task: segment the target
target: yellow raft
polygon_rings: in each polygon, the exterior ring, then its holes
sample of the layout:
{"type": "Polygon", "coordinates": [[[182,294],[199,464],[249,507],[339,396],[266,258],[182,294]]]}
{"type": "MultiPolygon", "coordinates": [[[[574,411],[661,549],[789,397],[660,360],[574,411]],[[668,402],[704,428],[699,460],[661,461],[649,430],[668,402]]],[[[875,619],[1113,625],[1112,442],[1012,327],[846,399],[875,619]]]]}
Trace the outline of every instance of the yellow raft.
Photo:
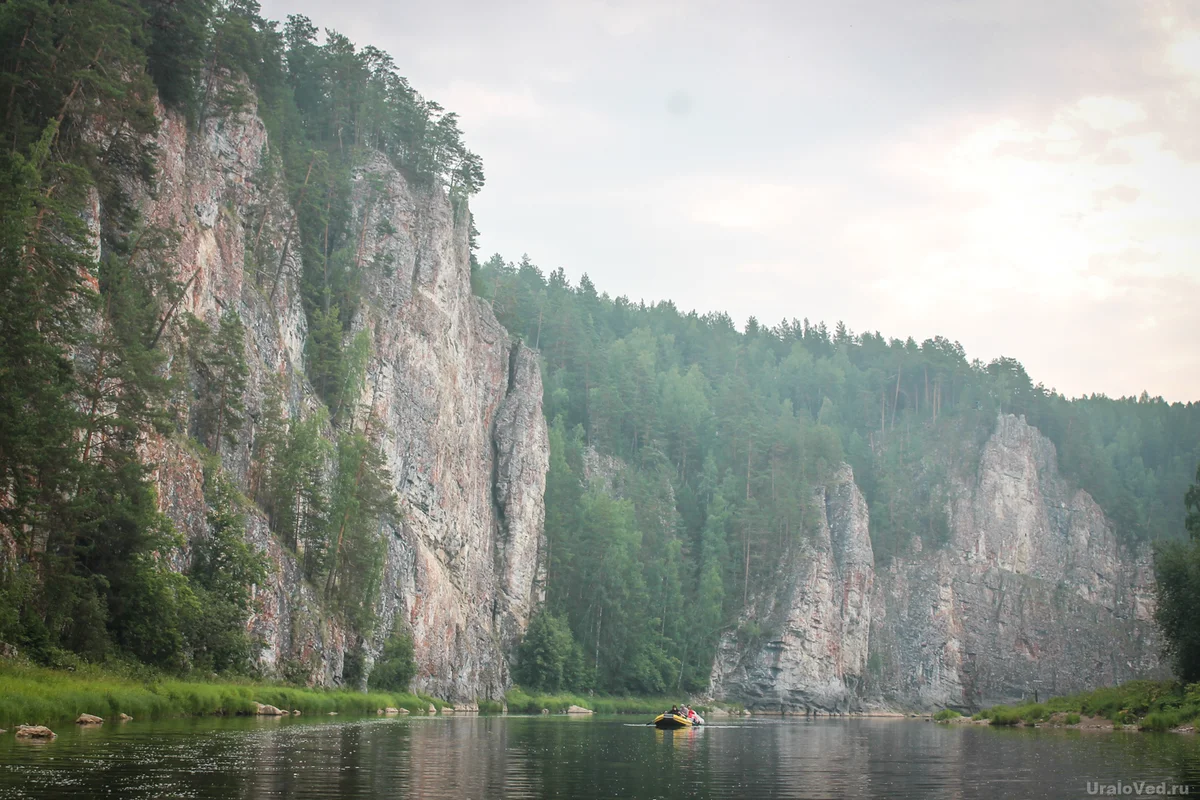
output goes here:
{"type": "Polygon", "coordinates": [[[674,714],[670,712],[666,712],[656,717],[653,724],[658,728],[663,729],[688,728],[693,727],[694,723],[681,714],[674,714]]]}

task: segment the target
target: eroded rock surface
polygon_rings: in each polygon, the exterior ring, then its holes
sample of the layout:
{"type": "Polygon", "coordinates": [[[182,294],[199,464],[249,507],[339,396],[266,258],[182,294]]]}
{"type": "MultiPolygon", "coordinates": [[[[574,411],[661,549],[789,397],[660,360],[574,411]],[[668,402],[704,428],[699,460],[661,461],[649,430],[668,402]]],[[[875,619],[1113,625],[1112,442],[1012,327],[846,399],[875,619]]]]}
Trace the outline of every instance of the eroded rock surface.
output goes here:
{"type": "Polygon", "coordinates": [[[826,516],[810,545],[787,571],[790,583],[777,593],[764,592],[743,618],[767,633],[763,641],[745,642],[732,633],[723,638],[708,692],[715,697],[743,702],[754,709],[801,713],[827,713],[896,708],[928,710],[944,707],[967,708],[1073,692],[1128,679],[1162,674],[1153,622],[1153,567],[1148,547],[1131,549],[1118,542],[1110,522],[1088,494],[1071,486],[1059,473],[1053,444],[1022,418],[1004,415],[983,447],[973,473],[955,476],[949,509],[950,539],[944,547],[912,550],[877,570],[871,556],[866,505],[847,468],[822,492],[826,516]]]}
{"type": "MultiPolygon", "coordinates": [[[[382,154],[371,153],[355,176],[353,229],[359,233],[356,256],[367,278],[353,332],[367,331],[371,346],[364,391],[352,424],[381,446],[394,479],[401,513],[382,527],[388,546],[375,639],[359,644],[323,611],[320,593],[304,581],[295,556],[275,539],[261,513],[250,511],[246,537],[269,558],[270,577],[254,591],[255,610],[247,628],[264,642],[259,665],[268,675],[302,676],[315,685],[342,683],[347,648],[357,648],[368,668],[396,619],[413,634],[418,670],[413,688],[452,699],[498,696],[509,684],[505,652],[521,635],[543,592],[542,504],[548,449],[537,354],[514,344],[487,305],[471,294],[466,209],[456,212],[442,188],[411,185],[382,154]]],[[[189,286],[181,308],[214,325],[225,311],[237,311],[245,325],[249,378],[245,399],[247,422],[235,447],[222,447],[222,464],[249,497],[256,477],[250,455],[269,385],[282,387],[287,416],[311,413],[318,401],[303,372],[307,329],[298,286],[300,248],[287,239],[294,213],[277,178],[266,130],[252,105],[230,118],[211,118],[196,132],[181,117],[161,111],[157,187],[140,202],[145,221],[179,232],[175,274],[189,286]]],[[[190,543],[207,534],[202,467],[195,456],[174,440],[151,436],[144,455],[158,467],[155,476],[164,510],[190,543]]],[[[187,547],[175,556],[179,569],[188,563],[187,547]]]]}

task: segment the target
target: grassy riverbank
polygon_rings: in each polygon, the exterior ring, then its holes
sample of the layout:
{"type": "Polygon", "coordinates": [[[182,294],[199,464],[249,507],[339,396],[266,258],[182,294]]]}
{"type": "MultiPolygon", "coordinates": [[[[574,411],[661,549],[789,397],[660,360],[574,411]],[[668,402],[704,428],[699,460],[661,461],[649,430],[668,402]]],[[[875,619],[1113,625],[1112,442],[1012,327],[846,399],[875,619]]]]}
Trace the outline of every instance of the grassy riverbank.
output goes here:
{"type": "MultiPolygon", "coordinates": [[[[540,713],[543,708],[553,713],[563,713],[571,704],[590,709],[598,713],[613,714],[658,714],[676,704],[686,701],[686,697],[655,697],[579,695],[569,693],[547,694],[532,693],[515,687],[505,695],[509,713],[540,713]]],[[[710,710],[707,706],[694,705],[702,715],[710,710]]],[[[741,706],[732,706],[730,710],[740,712],[741,706]]]]}
{"type": "Polygon", "coordinates": [[[310,689],[254,682],[207,682],[166,679],[136,679],[93,667],[82,667],[74,671],[60,671],[25,665],[0,663],[0,728],[7,728],[19,723],[48,724],[74,720],[81,712],[110,718],[122,713],[141,719],[253,713],[256,702],[310,715],[331,712],[365,714],[390,706],[416,712],[427,709],[430,704],[440,707],[446,704],[436,699],[409,694],[310,689]]]}
{"type": "MultiPolygon", "coordinates": [[[[1142,730],[1167,731],[1190,725],[1200,719],[1200,684],[1185,685],[1174,681],[1132,681],[1124,684],[1069,696],[1051,698],[1042,703],[1030,703],[1017,706],[1000,705],[982,710],[974,715],[970,720],[1000,726],[1033,725],[1055,725],[1095,727],[1095,721],[1107,721],[1115,727],[1136,726],[1142,730]]],[[[933,717],[940,722],[966,721],[956,712],[947,709],[933,717]]]]}
{"type": "MultiPolygon", "coordinates": [[[[72,671],[50,669],[19,663],[0,661],[0,728],[9,728],[21,723],[53,725],[72,721],[82,713],[114,718],[123,713],[139,719],[248,714],[260,703],[286,710],[300,710],[303,716],[334,713],[371,714],[380,708],[393,707],[420,714],[432,705],[440,709],[449,704],[434,698],[414,694],[312,689],[249,681],[188,681],[159,676],[134,676],[94,666],[81,666],[72,671]]],[[[572,704],[602,713],[657,714],[682,698],[618,697],[530,693],[514,687],[504,699],[510,713],[563,713],[572,704]]],[[[479,700],[479,711],[496,714],[504,708],[500,701],[479,700]]],[[[696,706],[704,714],[708,708],[696,706]]]]}

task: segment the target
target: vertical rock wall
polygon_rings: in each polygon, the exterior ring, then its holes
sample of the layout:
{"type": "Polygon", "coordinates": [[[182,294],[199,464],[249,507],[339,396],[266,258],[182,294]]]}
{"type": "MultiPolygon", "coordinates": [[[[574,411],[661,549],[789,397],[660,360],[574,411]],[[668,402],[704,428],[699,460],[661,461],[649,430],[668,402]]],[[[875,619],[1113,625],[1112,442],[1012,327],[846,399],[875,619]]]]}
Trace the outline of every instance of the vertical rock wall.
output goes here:
{"type": "Polygon", "coordinates": [[[867,662],[874,571],[866,504],[847,465],[828,486],[818,489],[818,502],[825,512],[819,526],[795,555],[793,564],[786,572],[789,584],[780,591],[761,594],[741,620],[740,631],[727,633],[720,642],[710,683],[710,693],[718,698],[735,699],[759,710],[783,711],[808,710],[839,714],[857,710],[867,662]],[[750,623],[762,633],[746,640],[750,623]]]}
{"type": "MultiPolygon", "coordinates": [[[[355,178],[353,230],[359,234],[355,257],[366,273],[365,299],[353,327],[369,334],[371,349],[364,389],[352,423],[382,447],[394,479],[401,513],[380,529],[388,544],[376,635],[364,648],[368,664],[396,621],[413,633],[419,672],[413,688],[456,700],[497,695],[508,683],[506,652],[521,634],[542,594],[542,503],[549,444],[541,407],[542,390],[536,352],[515,346],[484,302],[471,295],[466,213],[458,220],[443,188],[414,186],[381,154],[368,152],[355,178]]],[[[252,107],[229,118],[211,118],[196,132],[174,114],[162,113],[156,190],[141,201],[145,221],[177,231],[176,275],[189,285],[183,308],[214,325],[227,309],[239,313],[247,329],[248,388],[245,399],[248,420],[236,447],[222,449],[223,465],[248,495],[254,477],[249,454],[269,384],[282,385],[288,415],[310,413],[319,403],[304,374],[305,317],[299,296],[299,248],[288,233],[294,215],[277,177],[265,128],[252,107]]],[[[318,592],[304,582],[294,556],[274,539],[260,513],[250,513],[247,537],[270,558],[271,575],[266,585],[255,589],[256,611],[247,626],[266,642],[259,663],[268,674],[299,671],[315,684],[340,683],[348,636],[323,610],[318,592]]],[[[190,541],[207,534],[199,460],[176,440],[153,438],[147,444],[164,509],[190,541]]]]}
{"type": "Polygon", "coordinates": [[[846,468],[824,491],[826,518],[809,551],[800,555],[784,590],[760,600],[745,616],[768,631],[767,641],[741,644],[732,633],[722,641],[709,692],[763,710],[791,712],[843,712],[848,710],[964,708],[1072,692],[1139,677],[1161,674],[1153,615],[1153,570],[1148,548],[1129,549],[1118,542],[1106,517],[1087,493],[1070,487],[1058,472],[1054,445],[1023,419],[1005,415],[982,450],[975,473],[955,477],[950,507],[951,537],[946,546],[922,552],[919,547],[876,571],[870,553],[866,507],[846,468]]]}

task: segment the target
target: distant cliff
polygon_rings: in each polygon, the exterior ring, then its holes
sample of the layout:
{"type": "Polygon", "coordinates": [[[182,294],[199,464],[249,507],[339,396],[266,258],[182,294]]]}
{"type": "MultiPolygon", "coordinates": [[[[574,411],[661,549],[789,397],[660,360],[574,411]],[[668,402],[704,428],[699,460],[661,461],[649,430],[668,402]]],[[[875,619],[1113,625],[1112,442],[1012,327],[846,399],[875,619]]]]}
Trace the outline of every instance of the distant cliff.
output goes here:
{"type": "Polygon", "coordinates": [[[1058,472],[1053,444],[1021,418],[1002,414],[978,457],[975,471],[953,476],[949,506],[950,540],[943,548],[915,549],[877,570],[873,564],[867,506],[847,467],[821,493],[827,515],[808,547],[797,554],[782,588],[765,587],[743,617],[764,633],[758,641],[745,642],[734,631],[723,636],[708,693],[765,711],[841,713],[879,708],[932,709],[944,707],[969,708],[1039,695],[1062,694],[1161,672],[1153,620],[1153,572],[1149,548],[1130,549],[1118,542],[1105,515],[1086,492],[1072,488],[1058,472]]]}
{"type": "MultiPolygon", "coordinates": [[[[543,495],[548,454],[537,353],[514,344],[486,304],[471,295],[466,218],[457,218],[444,189],[410,183],[384,156],[367,150],[354,177],[352,223],[359,236],[357,258],[371,265],[365,299],[351,326],[369,334],[370,353],[355,427],[382,448],[399,498],[399,516],[384,523],[387,553],[375,635],[366,643],[353,642],[323,609],[319,592],[304,582],[294,556],[274,539],[261,512],[250,513],[247,537],[269,557],[270,578],[255,590],[255,611],[247,626],[265,642],[258,663],[267,674],[300,673],[319,685],[341,682],[346,648],[359,648],[368,663],[397,618],[413,634],[418,672],[413,688],[456,700],[500,695],[509,683],[505,651],[520,637],[543,590],[543,495]]],[[[249,378],[245,398],[248,422],[237,446],[222,448],[223,465],[248,495],[253,469],[251,459],[269,381],[283,385],[287,416],[309,412],[319,403],[303,369],[307,328],[300,298],[298,247],[285,248],[294,214],[280,181],[271,179],[271,149],[265,127],[252,106],[228,118],[209,118],[197,133],[178,115],[160,110],[158,172],[153,194],[140,193],[141,211],[147,222],[179,232],[175,275],[188,286],[182,308],[213,324],[224,311],[236,311],[245,324],[249,378]],[[261,236],[282,254],[279,290],[268,280],[257,286],[248,269],[252,237],[261,236]],[[249,218],[269,220],[258,229],[245,223],[249,218]]],[[[164,510],[190,542],[206,535],[202,471],[198,458],[175,439],[151,438],[145,456],[157,466],[156,480],[164,510]]]]}

